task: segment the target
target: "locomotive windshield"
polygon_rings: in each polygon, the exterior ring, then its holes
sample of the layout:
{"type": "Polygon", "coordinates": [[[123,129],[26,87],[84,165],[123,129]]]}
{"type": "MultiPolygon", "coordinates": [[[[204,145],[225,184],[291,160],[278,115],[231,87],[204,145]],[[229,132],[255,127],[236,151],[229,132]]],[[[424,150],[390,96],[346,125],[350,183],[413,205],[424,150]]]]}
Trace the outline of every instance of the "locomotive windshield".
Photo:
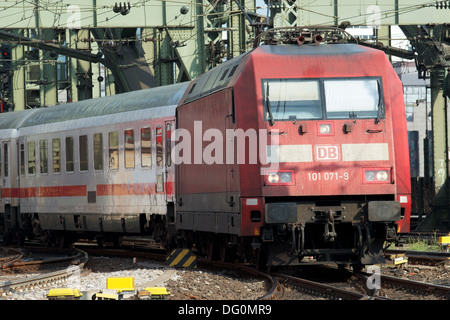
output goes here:
{"type": "Polygon", "coordinates": [[[381,79],[377,78],[335,78],[333,79],[264,79],[262,82],[264,109],[265,119],[270,121],[285,120],[342,119],[360,119],[381,118],[385,115],[382,100],[381,79]]]}

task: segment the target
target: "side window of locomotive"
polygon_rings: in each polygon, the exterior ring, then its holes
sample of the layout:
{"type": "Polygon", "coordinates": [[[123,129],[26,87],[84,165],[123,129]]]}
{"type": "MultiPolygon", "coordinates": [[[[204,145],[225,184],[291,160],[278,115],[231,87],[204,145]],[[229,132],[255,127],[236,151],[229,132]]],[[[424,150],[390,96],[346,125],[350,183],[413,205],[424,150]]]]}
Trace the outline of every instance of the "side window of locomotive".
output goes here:
{"type": "Polygon", "coordinates": [[[8,144],[5,144],[4,147],[4,154],[3,152],[4,159],[3,164],[4,162],[4,176],[7,177],[8,177],[9,171],[9,155],[8,144]]]}
{"type": "Polygon", "coordinates": [[[118,169],[119,165],[118,148],[118,132],[109,132],[108,137],[109,157],[109,168],[112,169],[118,169]]]}
{"type": "Polygon", "coordinates": [[[53,165],[53,172],[56,173],[60,173],[61,167],[61,160],[60,139],[58,138],[54,138],[56,139],[52,139],[52,145],[53,165]]]}
{"type": "Polygon", "coordinates": [[[47,174],[48,172],[48,144],[47,140],[40,140],[39,144],[40,162],[40,173],[43,174],[47,174]]]}
{"type": "Polygon", "coordinates": [[[20,146],[20,174],[21,176],[25,175],[25,148],[24,143],[21,143],[20,146]]]}
{"type": "Polygon", "coordinates": [[[151,128],[142,128],[141,131],[141,166],[144,167],[151,167],[152,163],[151,155],[151,128]]]}
{"type": "Polygon", "coordinates": [[[135,153],[134,144],[135,146],[134,139],[134,131],[131,129],[124,131],[124,150],[125,150],[124,154],[125,168],[134,168],[135,166],[135,153]]]}
{"type": "Polygon", "coordinates": [[[29,141],[28,144],[28,174],[33,175],[35,174],[36,170],[36,158],[35,141],[29,141]]]}
{"type": "Polygon", "coordinates": [[[80,171],[88,171],[88,139],[87,135],[81,135],[83,136],[79,136],[79,155],[80,167],[80,171]]]}
{"type": "Polygon", "coordinates": [[[94,170],[103,170],[103,140],[101,132],[93,135],[94,159],[94,170]]]}
{"type": "Polygon", "coordinates": [[[73,172],[74,170],[74,138],[72,137],[67,137],[65,138],[66,148],[66,154],[65,152],[66,158],[66,172],[73,172]]]}
{"type": "Polygon", "coordinates": [[[163,165],[163,131],[162,127],[157,127],[156,130],[156,164],[158,167],[162,167],[163,165]]]}
{"type": "Polygon", "coordinates": [[[379,118],[384,117],[382,102],[381,86],[377,79],[370,78],[366,79],[336,79],[324,80],[324,89],[326,105],[327,119],[333,119],[379,118]]]}
{"type": "Polygon", "coordinates": [[[284,120],[296,120],[321,119],[323,116],[319,80],[287,79],[267,79],[262,81],[263,100],[265,120],[269,121],[284,120]]]}

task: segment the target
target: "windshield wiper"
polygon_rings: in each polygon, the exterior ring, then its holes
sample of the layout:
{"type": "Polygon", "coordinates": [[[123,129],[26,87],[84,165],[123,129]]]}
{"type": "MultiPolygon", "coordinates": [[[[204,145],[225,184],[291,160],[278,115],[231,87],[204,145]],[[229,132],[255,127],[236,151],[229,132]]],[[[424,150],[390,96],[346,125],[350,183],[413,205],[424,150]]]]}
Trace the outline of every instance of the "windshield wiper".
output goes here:
{"type": "Polygon", "coordinates": [[[380,121],[381,115],[382,117],[383,106],[382,102],[381,89],[379,81],[377,81],[378,95],[379,99],[378,108],[377,118],[376,118],[375,122],[377,125],[380,121]]]}
{"type": "Polygon", "coordinates": [[[274,121],[273,115],[271,111],[271,109],[269,97],[269,83],[267,82],[266,99],[266,105],[268,110],[269,116],[269,121],[271,126],[273,126],[275,122],[274,121]]]}

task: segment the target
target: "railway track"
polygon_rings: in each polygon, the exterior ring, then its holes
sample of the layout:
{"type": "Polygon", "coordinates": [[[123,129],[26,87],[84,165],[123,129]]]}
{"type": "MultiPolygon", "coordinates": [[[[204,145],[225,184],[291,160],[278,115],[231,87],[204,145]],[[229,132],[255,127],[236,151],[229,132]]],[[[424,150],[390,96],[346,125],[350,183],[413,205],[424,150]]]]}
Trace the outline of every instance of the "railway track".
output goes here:
{"type": "MultiPolygon", "coordinates": [[[[430,300],[450,300],[450,286],[445,286],[433,284],[407,279],[400,278],[382,274],[379,275],[380,289],[376,294],[380,297],[387,298],[395,300],[403,297],[407,295],[407,299],[422,298],[426,297],[430,300]],[[393,292],[391,289],[397,290],[393,292]]],[[[355,276],[360,278],[362,280],[367,282],[367,277],[373,276],[373,274],[360,272],[362,273],[355,273],[355,276]]]]}
{"type": "MultiPolygon", "coordinates": [[[[371,291],[367,286],[369,277],[374,277],[369,273],[354,273],[346,271],[352,279],[351,285],[331,284],[334,280],[327,279],[319,281],[315,279],[300,278],[281,273],[265,273],[251,266],[243,264],[218,262],[197,257],[197,265],[199,269],[220,270],[234,271],[234,272],[256,278],[263,279],[266,284],[267,292],[259,297],[259,300],[284,300],[285,289],[283,284],[287,283],[307,295],[317,297],[321,299],[340,300],[385,300],[390,299],[394,300],[401,299],[408,293],[407,300],[426,296],[430,299],[442,300],[450,299],[450,287],[394,277],[381,274],[379,280],[381,284],[380,290],[371,291]]],[[[0,264],[3,270],[29,270],[30,267],[53,263],[64,262],[72,261],[73,266],[35,276],[22,279],[0,282],[0,293],[4,294],[13,290],[23,290],[37,286],[45,286],[63,280],[80,273],[87,261],[88,255],[99,256],[109,256],[122,257],[131,259],[136,257],[140,259],[145,258],[163,263],[166,259],[166,254],[144,251],[140,250],[136,251],[117,249],[91,248],[81,250],[75,249],[75,254],[71,256],[48,259],[26,261],[22,260],[26,254],[24,250],[18,250],[10,251],[7,257],[0,258],[0,264]]]]}
{"type": "Polygon", "coordinates": [[[23,252],[21,250],[13,248],[2,247],[1,250],[2,256],[0,259],[0,269],[3,270],[9,268],[9,266],[20,260],[23,256],[23,252]]]}
{"type": "Polygon", "coordinates": [[[444,252],[430,252],[414,251],[400,250],[397,249],[393,250],[386,250],[384,255],[396,255],[401,254],[408,258],[408,264],[415,264],[432,266],[436,266],[443,265],[450,262],[450,253],[444,252]]]}
{"type": "Polygon", "coordinates": [[[71,266],[67,267],[67,263],[65,267],[55,271],[48,272],[33,276],[0,282],[0,292],[3,296],[14,290],[20,291],[39,286],[47,286],[60,281],[65,280],[73,276],[81,275],[80,274],[88,260],[88,254],[76,248],[73,255],[68,257],[47,259],[40,260],[20,261],[20,259],[16,259],[2,264],[3,270],[14,270],[16,273],[19,269],[28,270],[31,268],[38,268],[43,265],[58,264],[62,262],[71,262],[71,266]]]}

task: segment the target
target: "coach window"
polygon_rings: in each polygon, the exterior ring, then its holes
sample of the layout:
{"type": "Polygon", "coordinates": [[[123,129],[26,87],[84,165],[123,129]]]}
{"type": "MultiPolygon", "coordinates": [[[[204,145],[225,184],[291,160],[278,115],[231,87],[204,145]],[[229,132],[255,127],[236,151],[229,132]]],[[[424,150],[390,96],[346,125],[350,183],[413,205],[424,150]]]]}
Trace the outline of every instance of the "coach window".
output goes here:
{"type": "Polygon", "coordinates": [[[28,144],[28,174],[33,175],[35,174],[36,170],[36,157],[35,142],[33,141],[29,141],[28,144]]]}
{"type": "Polygon", "coordinates": [[[93,135],[94,158],[94,170],[103,170],[103,141],[101,132],[93,135]]]}
{"type": "Polygon", "coordinates": [[[163,165],[163,131],[162,127],[157,127],[156,130],[156,164],[158,167],[162,167],[163,165]]]}
{"type": "Polygon", "coordinates": [[[67,137],[65,138],[66,150],[65,154],[66,156],[66,172],[73,172],[74,170],[74,138],[72,137],[67,137]]]}
{"type": "Polygon", "coordinates": [[[8,177],[9,171],[9,161],[8,163],[9,155],[8,144],[5,144],[4,147],[4,154],[3,152],[4,160],[4,176],[7,177],[8,177]]]}
{"type": "Polygon", "coordinates": [[[124,151],[125,168],[133,168],[135,167],[135,163],[134,136],[134,131],[131,129],[124,131],[124,145],[125,153],[124,151]]]}
{"type": "Polygon", "coordinates": [[[20,146],[20,175],[25,175],[25,148],[23,143],[21,143],[20,146]]]}
{"type": "Polygon", "coordinates": [[[109,154],[109,168],[112,169],[118,169],[119,165],[118,148],[118,133],[116,132],[109,132],[108,136],[109,154]]]}
{"type": "Polygon", "coordinates": [[[151,156],[151,128],[142,128],[141,131],[141,166],[144,167],[151,167],[152,163],[151,156]]]}
{"type": "Polygon", "coordinates": [[[39,144],[40,152],[40,173],[43,174],[47,174],[48,172],[48,144],[47,140],[40,140],[40,146],[39,144]]]}
{"type": "Polygon", "coordinates": [[[87,135],[81,135],[83,136],[79,136],[79,153],[80,167],[80,171],[88,171],[88,140],[87,135]]]}
{"type": "Polygon", "coordinates": [[[53,172],[55,173],[59,173],[61,169],[60,143],[60,139],[58,138],[54,138],[56,139],[52,139],[52,145],[53,165],[53,172]]]}

